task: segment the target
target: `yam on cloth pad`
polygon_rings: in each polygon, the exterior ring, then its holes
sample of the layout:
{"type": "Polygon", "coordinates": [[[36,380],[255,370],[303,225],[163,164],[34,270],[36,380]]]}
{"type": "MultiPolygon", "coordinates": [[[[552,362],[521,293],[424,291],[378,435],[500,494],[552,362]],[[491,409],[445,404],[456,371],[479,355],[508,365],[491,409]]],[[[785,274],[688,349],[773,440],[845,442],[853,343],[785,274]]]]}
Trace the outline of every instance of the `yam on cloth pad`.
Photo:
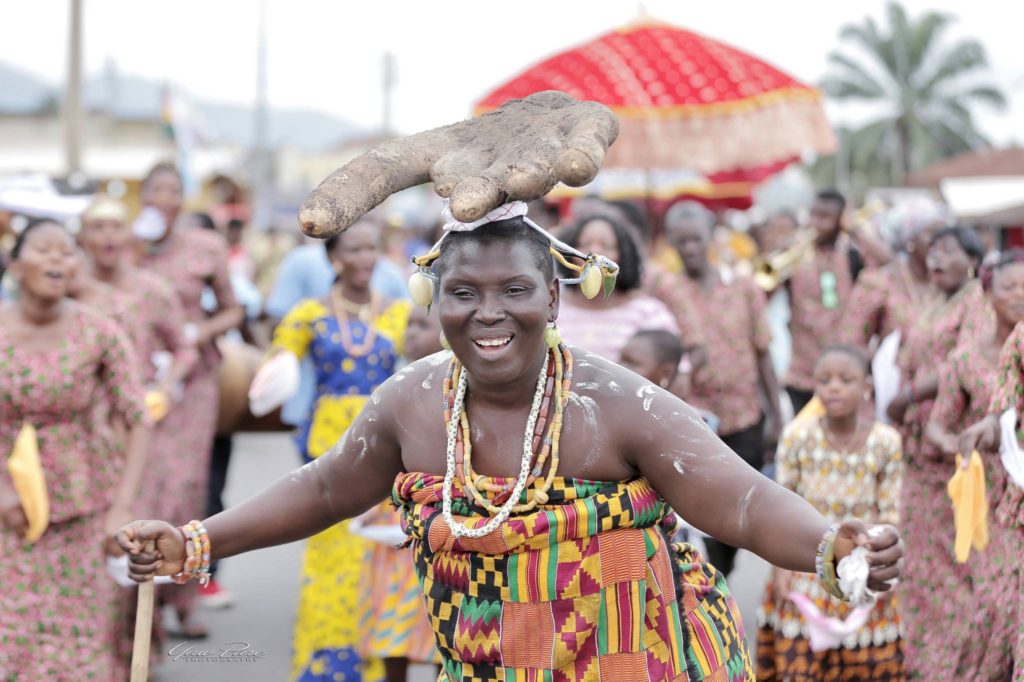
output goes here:
{"type": "Polygon", "coordinates": [[[450,199],[451,212],[460,222],[473,222],[508,200],[530,201],[542,197],[559,182],[572,186],[584,186],[596,176],[607,150],[618,135],[618,121],[608,108],[596,102],[580,102],[559,91],[547,91],[509,101],[494,111],[475,118],[378,145],[332,173],[304,201],[298,217],[304,233],[322,239],[339,233],[395,192],[432,180],[437,195],[450,199]]]}

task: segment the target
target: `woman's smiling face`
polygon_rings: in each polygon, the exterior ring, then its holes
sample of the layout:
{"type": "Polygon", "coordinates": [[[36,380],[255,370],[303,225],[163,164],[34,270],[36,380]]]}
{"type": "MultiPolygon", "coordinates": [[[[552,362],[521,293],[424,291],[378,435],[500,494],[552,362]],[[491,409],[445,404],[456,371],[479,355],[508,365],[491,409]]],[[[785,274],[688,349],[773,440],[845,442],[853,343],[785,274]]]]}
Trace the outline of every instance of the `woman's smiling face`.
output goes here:
{"type": "Polygon", "coordinates": [[[544,333],[547,324],[556,318],[558,306],[558,288],[556,282],[548,281],[536,262],[536,257],[525,243],[500,240],[464,241],[453,245],[440,279],[439,313],[442,329],[453,351],[475,379],[485,384],[502,385],[514,382],[528,374],[534,375],[545,350],[544,333]]]}

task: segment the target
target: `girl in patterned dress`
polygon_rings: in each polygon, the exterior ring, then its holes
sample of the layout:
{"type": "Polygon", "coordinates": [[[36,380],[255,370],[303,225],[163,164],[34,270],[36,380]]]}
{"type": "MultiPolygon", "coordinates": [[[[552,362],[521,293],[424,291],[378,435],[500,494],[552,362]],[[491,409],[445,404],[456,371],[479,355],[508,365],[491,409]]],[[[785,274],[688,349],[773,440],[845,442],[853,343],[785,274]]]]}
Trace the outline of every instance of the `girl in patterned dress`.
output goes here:
{"type": "MultiPolygon", "coordinates": [[[[332,263],[339,274],[327,301],[304,299],[286,315],[274,333],[272,352],[290,352],[300,359],[311,353],[316,368],[317,386],[313,412],[297,432],[297,444],[304,461],[311,462],[328,452],[340,440],[373,391],[392,375],[402,348],[401,343],[409,312],[408,301],[386,302],[370,289],[370,279],[378,257],[379,232],[374,224],[362,221],[341,236],[324,242],[332,263]]],[[[302,584],[294,640],[293,677],[303,682],[344,680],[348,682],[380,679],[381,666],[377,660],[366,666],[360,655],[362,610],[369,606],[361,590],[372,543],[350,532],[348,522],[340,523],[308,539],[304,556],[302,584]]]]}
{"type": "MultiPolygon", "coordinates": [[[[183,383],[180,399],[162,421],[161,429],[174,434],[173,450],[159,464],[171,468],[168,481],[175,487],[152,501],[160,507],[150,507],[149,512],[185,521],[201,517],[205,512],[210,460],[218,410],[218,370],[221,357],[216,345],[217,338],[241,324],[245,313],[235,299],[227,267],[228,246],[224,238],[215,232],[178,225],[183,201],[181,174],[172,164],[157,164],[147,175],[142,184],[142,199],[148,219],[132,225],[143,252],[139,265],[171,282],[187,319],[180,332],[183,343],[194,347],[198,357],[183,383]],[[208,316],[200,300],[208,287],[215,295],[217,309],[208,316]]],[[[206,628],[194,619],[198,584],[168,585],[159,589],[161,602],[171,605],[177,614],[181,636],[195,638],[206,637],[206,628]]],[[[155,466],[146,476],[159,475],[155,466]]]]}
{"type": "Polygon", "coordinates": [[[962,638],[971,636],[971,626],[950,600],[937,597],[967,588],[968,568],[953,561],[953,513],[945,488],[952,474],[948,462],[935,447],[923,437],[938,389],[940,371],[960,340],[985,324],[990,313],[975,275],[984,251],[976,232],[966,227],[940,229],[933,237],[929,252],[929,268],[942,298],[922,312],[900,350],[901,389],[887,410],[903,438],[905,467],[901,497],[900,518],[907,548],[903,581],[900,587],[900,616],[904,631],[905,662],[908,676],[932,681],[946,679],[940,676],[947,662],[956,658],[962,638]]]}
{"type": "MultiPolygon", "coordinates": [[[[793,422],[786,428],[776,455],[777,481],[810,502],[824,516],[836,522],[854,515],[874,523],[896,523],[902,466],[900,435],[892,428],[865,416],[860,408],[870,388],[866,355],[857,346],[834,346],[824,352],[814,368],[815,395],[824,405],[826,415],[806,417],[793,422]]],[[[854,611],[854,607],[828,594],[814,575],[774,568],[759,615],[757,678],[762,681],[817,682],[848,680],[903,680],[903,660],[895,598],[891,593],[883,594],[871,609],[864,626],[847,635],[838,646],[820,651],[812,650],[808,622],[789,594],[796,592],[810,600],[825,617],[846,620],[854,611]]]]}
{"type": "Polygon", "coordinates": [[[70,680],[116,680],[119,668],[115,653],[116,584],[107,572],[105,553],[119,552],[111,537],[131,512],[146,454],[148,431],[135,359],[124,333],[112,320],[66,297],[74,265],[74,244],[68,232],[53,222],[27,226],[14,246],[9,274],[18,282],[19,297],[0,307],[0,456],[5,462],[24,424],[33,425],[49,502],[49,525],[36,542],[26,541],[27,520],[5,465],[0,468],[0,671],[6,681],[70,680]],[[129,425],[126,452],[112,451],[96,427],[94,407],[101,401],[110,404],[107,413],[129,425]]]}
{"type": "MultiPolygon", "coordinates": [[[[928,679],[991,680],[1024,679],[1024,659],[1014,655],[1021,617],[1019,600],[1006,598],[1020,589],[1022,546],[1019,529],[1002,512],[1004,501],[1013,497],[1010,481],[998,453],[984,452],[983,457],[989,523],[989,544],[980,552],[972,551],[967,563],[962,566],[969,578],[943,597],[961,617],[964,626],[946,634],[951,641],[947,655],[929,671],[928,679]]],[[[982,268],[981,281],[994,314],[994,322],[963,336],[940,374],[939,389],[926,434],[929,440],[940,452],[951,477],[956,454],[960,452],[959,435],[970,425],[983,419],[995,397],[1000,375],[999,356],[1016,325],[1024,319],[1024,250],[1014,250],[1002,255],[996,262],[982,268]]],[[[954,526],[950,525],[938,544],[951,550],[954,540],[954,526]]]]}

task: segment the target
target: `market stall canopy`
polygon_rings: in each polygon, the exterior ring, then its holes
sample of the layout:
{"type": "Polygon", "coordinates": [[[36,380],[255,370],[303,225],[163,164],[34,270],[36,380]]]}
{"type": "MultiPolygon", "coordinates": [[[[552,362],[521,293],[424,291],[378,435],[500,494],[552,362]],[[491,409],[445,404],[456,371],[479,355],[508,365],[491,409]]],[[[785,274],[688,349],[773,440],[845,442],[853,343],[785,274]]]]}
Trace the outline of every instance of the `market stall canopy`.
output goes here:
{"type": "Polygon", "coordinates": [[[775,173],[807,152],[829,153],[835,149],[835,137],[823,111],[820,93],[752,55],[691,31],[645,19],[542,61],[486,95],[475,107],[477,115],[496,108],[508,100],[544,90],[561,90],[578,99],[596,100],[610,107],[620,119],[620,135],[610,150],[595,186],[603,194],[614,193],[615,186],[628,190],[643,180],[648,194],[661,198],[685,193],[707,198],[749,195],[753,184],[775,173]]]}
{"type": "Polygon", "coordinates": [[[1024,176],[1024,148],[1013,145],[1008,147],[985,149],[970,152],[939,161],[929,166],[914,172],[909,176],[907,184],[911,186],[937,188],[947,178],[1024,176]]]}
{"type": "Polygon", "coordinates": [[[1019,176],[963,177],[946,178],[941,181],[941,192],[951,209],[958,218],[989,224],[1020,224],[1024,215],[1024,175],[1019,176]]]}

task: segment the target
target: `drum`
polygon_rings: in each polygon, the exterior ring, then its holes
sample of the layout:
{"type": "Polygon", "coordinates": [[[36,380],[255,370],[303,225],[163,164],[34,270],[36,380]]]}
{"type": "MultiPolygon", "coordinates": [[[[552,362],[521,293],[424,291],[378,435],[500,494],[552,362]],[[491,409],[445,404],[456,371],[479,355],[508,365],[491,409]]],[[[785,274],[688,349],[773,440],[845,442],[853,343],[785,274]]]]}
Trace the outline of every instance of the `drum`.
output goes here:
{"type": "Polygon", "coordinates": [[[218,373],[219,395],[219,407],[217,429],[217,435],[228,435],[238,432],[260,432],[289,431],[293,428],[280,422],[280,408],[260,418],[254,417],[248,409],[248,393],[249,387],[261,364],[265,355],[264,351],[254,346],[222,339],[217,340],[222,359],[218,373]]]}

